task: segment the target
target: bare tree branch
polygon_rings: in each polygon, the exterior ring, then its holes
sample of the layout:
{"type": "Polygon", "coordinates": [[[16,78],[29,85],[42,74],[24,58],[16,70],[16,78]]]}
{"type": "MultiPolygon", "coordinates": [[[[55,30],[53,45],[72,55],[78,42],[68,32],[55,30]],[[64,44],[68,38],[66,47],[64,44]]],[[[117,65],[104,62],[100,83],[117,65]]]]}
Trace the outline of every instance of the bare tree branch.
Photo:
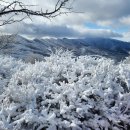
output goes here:
{"type": "Polygon", "coordinates": [[[31,16],[40,16],[46,18],[53,18],[59,15],[63,14],[67,14],[71,12],[72,8],[73,7],[67,7],[67,3],[68,4],[70,0],[58,0],[54,7],[54,10],[50,11],[46,10],[44,13],[42,9],[41,10],[37,10],[35,11],[31,9],[30,9],[27,7],[34,6],[36,5],[27,5],[19,1],[17,1],[17,0],[10,3],[11,2],[7,2],[4,0],[0,0],[1,9],[0,10],[0,17],[6,16],[7,15],[11,15],[9,18],[5,20],[0,20],[0,26],[6,25],[7,24],[11,24],[15,22],[19,22],[25,19],[25,18],[29,18],[31,19],[30,15],[31,16]],[[20,19],[16,19],[15,15],[16,16],[23,15],[23,14],[27,16],[24,16],[24,17],[20,19]],[[10,14],[14,14],[12,15],[10,14]]]}

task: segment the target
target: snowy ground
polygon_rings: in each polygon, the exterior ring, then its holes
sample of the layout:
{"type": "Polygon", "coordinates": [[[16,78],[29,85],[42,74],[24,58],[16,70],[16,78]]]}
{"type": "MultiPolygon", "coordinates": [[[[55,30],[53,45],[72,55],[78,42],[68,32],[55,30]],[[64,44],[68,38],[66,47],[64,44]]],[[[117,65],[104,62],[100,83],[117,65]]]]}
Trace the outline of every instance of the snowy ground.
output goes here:
{"type": "Polygon", "coordinates": [[[0,123],[0,130],[130,130],[130,63],[128,59],[120,63],[115,65],[113,60],[100,57],[84,56],[76,57],[75,58],[71,52],[69,52],[60,50],[53,54],[49,57],[45,58],[45,61],[37,62],[35,64],[27,63],[13,59],[14,58],[0,56],[0,123]]]}

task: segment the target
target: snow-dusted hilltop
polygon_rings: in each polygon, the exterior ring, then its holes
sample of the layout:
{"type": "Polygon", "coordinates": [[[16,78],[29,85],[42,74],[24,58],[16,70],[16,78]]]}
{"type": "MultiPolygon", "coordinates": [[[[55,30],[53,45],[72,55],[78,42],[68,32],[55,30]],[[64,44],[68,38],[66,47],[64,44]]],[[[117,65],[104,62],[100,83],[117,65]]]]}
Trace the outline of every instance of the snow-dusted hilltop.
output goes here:
{"type": "Polygon", "coordinates": [[[114,59],[119,60],[124,59],[124,57],[128,56],[130,51],[130,43],[120,41],[112,39],[100,38],[94,38],[76,39],[69,39],[65,38],[61,39],[39,39],[29,40],[24,38],[20,36],[17,36],[16,41],[15,43],[10,43],[6,46],[0,51],[3,54],[10,55],[16,58],[24,59],[25,61],[32,60],[29,58],[35,59],[39,59],[39,60],[43,59],[44,56],[49,56],[51,51],[58,48],[66,49],[71,50],[76,54],[74,55],[84,55],[88,54],[95,55],[101,55],[114,58],[114,59]]]}

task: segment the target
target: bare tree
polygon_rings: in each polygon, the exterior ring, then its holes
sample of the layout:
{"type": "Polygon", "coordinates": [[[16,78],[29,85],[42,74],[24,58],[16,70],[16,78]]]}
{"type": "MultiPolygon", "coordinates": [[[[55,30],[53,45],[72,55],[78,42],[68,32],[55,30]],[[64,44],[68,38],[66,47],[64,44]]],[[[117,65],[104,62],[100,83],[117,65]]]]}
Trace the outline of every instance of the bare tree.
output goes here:
{"type": "Polygon", "coordinates": [[[1,50],[6,47],[9,43],[15,43],[15,38],[17,34],[7,35],[5,35],[1,33],[0,36],[0,50],[1,50]]]}
{"type": "Polygon", "coordinates": [[[58,0],[56,4],[54,5],[54,9],[51,11],[46,10],[45,13],[42,9],[38,10],[29,9],[29,7],[33,6],[37,6],[35,5],[27,5],[24,3],[17,0],[12,2],[6,2],[6,0],[0,0],[0,26],[6,25],[7,24],[11,24],[15,22],[19,22],[25,19],[26,18],[30,18],[31,20],[31,16],[40,16],[45,18],[49,18],[49,19],[57,16],[62,14],[66,14],[71,12],[72,7],[69,5],[67,4],[71,1],[69,0],[58,0]],[[8,16],[8,19],[3,20],[2,16],[8,16]],[[15,16],[21,16],[21,15],[23,16],[22,18],[20,17],[18,20],[18,17],[16,18],[15,16]]]}

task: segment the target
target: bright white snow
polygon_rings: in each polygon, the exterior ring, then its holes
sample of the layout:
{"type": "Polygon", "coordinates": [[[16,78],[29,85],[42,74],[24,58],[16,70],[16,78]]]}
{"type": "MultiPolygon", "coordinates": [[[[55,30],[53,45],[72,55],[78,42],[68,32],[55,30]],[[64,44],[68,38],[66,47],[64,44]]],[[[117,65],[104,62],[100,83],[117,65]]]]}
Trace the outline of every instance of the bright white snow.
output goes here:
{"type": "Polygon", "coordinates": [[[45,61],[37,62],[35,64],[27,63],[23,63],[22,61],[18,61],[10,57],[6,57],[0,56],[0,130],[61,130],[65,129],[72,130],[130,130],[130,62],[127,60],[119,64],[115,64],[111,59],[107,59],[102,57],[93,56],[86,56],[74,57],[71,52],[67,51],[58,50],[55,54],[51,54],[51,56],[45,58],[45,61]]]}

